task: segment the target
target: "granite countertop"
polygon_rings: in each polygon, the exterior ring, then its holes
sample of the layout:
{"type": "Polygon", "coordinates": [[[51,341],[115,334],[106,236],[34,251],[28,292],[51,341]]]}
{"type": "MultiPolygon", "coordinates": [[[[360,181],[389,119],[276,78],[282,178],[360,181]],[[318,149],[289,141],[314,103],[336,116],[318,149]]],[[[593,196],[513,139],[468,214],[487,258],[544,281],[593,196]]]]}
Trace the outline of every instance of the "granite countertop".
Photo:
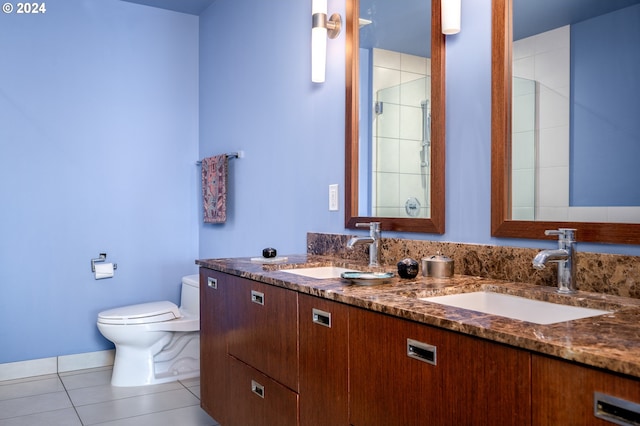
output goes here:
{"type": "MultiPolygon", "coordinates": [[[[204,259],[195,262],[203,267],[355,306],[501,343],[640,378],[640,300],[630,298],[579,291],[572,295],[560,295],[551,287],[461,275],[446,279],[423,277],[420,273],[415,279],[402,279],[396,276],[388,283],[372,286],[357,285],[342,279],[316,279],[280,271],[280,269],[325,266],[336,266],[361,270],[371,270],[368,266],[333,257],[309,255],[291,255],[282,263],[263,263],[246,258],[204,259]],[[607,310],[610,314],[547,325],[541,325],[418,300],[423,297],[487,289],[494,291],[572,305],[607,310]]],[[[395,267],[380,267],[378,271],[395,271],[395,267]]]]}

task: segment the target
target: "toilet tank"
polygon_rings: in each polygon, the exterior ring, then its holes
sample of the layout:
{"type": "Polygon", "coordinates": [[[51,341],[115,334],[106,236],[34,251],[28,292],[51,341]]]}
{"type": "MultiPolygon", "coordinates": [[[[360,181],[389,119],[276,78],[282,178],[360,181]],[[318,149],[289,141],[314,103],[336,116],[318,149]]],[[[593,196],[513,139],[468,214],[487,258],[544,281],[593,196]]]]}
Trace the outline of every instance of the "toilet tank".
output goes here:
{"type": "Polygon", "coordinates": [[[191,316],[195,316],[199,318],[200,313],[199,298],[199,275],[196,274],[183,277],[182,279],[181,296],[181,302],[180,309],[183,313],[191,316]]]}

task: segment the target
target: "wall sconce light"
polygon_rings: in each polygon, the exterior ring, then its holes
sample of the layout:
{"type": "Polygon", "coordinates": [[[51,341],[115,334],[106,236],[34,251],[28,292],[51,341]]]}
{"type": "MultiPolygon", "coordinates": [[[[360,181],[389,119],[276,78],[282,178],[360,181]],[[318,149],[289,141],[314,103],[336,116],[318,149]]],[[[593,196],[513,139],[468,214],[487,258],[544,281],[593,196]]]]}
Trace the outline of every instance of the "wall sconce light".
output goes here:
{"type": "Polygon", "coordinates": [[[459,33],[461,29],[461,0],[441,0],[441,21],[442,33],[446,35],[450,35],[459,33]]]}
{"type": "Polygon", "coordinates": [[[312,82],[317,83],[321,83],[325,81],[326,62],[326,52],[327,36],[332,39],[339,35],[341,28],[341,18],[339,14],[335,12],[327,21],[327,0],[312,0],[312,82]]]}

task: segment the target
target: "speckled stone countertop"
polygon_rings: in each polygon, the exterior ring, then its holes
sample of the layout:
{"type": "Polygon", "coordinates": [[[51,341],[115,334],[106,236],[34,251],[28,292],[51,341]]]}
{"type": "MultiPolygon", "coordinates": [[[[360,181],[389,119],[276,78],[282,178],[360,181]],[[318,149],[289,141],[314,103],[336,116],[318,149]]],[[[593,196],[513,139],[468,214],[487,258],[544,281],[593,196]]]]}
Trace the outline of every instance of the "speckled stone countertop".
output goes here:
{"type": "MultiPolygon", "coordinates": [[[[280,271],[280,269],[325,266],[336,266],[361,270],[371,270],[367,266],[336,257],[309,255],[292,255],[283,263],[265,264],[246,258],[204,259],[195,262],[203,267],[355,306],[501,343],[640,378],[640,300],[630,298],[579,291],[573,295],[560,295],[551,287],[456,274],[450,279],[427,278],[419,274],[415,279],[402,279],[397,276],[387,283],[373,286],[356,285],[342,279],[316,279],[280,271]],[[546,325],[541,325],[418,300],[423,297],[488,289],[494,291],[565,304],[607,310],[613,313],[594,317],[546,325]]],[[[379,270],[396,271],[388,267],[379,270]]]]}

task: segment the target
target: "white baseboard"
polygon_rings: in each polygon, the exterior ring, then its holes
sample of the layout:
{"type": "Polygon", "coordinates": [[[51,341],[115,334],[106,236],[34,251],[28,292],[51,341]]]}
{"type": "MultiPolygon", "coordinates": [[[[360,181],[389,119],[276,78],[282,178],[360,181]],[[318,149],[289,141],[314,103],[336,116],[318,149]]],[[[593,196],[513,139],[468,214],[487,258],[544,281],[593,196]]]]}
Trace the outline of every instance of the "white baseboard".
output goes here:
{"type": "Polygon", "coordinates": [[[59,373],[84,369],[111,366],[115,355],[115,350],[108,350],[78,354],[31,360],[0,364],[0,381],[24,378],[35,376],[59,373]]]}
{"type": "Polygon", "coordinates": [[[115,350],[107,350],[101,351],[63,356],[58,356],[58,372],[65,372],[91,368],[109,366],[113,365],[115,353],[115,350]]]}
{"type": "Polygon", "coordinates": [[[0,381],[18,379],[27,377],[51,374],[57,373],[57,357],[50,358],[46,358],[24,361],[0,364],[0,381]]]}

